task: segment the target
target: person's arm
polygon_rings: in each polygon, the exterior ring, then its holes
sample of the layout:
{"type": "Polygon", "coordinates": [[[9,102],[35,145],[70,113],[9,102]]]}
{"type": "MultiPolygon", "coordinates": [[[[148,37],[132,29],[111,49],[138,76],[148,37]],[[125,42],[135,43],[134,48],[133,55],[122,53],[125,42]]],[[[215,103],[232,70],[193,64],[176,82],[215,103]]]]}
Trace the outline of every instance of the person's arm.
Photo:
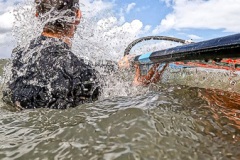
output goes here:
{"type": "Polygon", "coordinates": [[[134,79],[133,84],[136,85],[147,85],[151,83],[155,83],[158,82],[161,76],[161,73],[159,72],[158,71],[159,64],[154,64],[148,72],[147,75],[141,75],[140,65],[139,67],[139,65],[135,65],[136,70],[134,79]]]}
{"type": "MultiPolygon", "coordinates": [[[[155,83],[159,81],[163,72],[167,66],[167,64],[164,66],[161,72],[158,71],[159,64],[154,64],[148,72],[147,75],[141,75],[140,65],[135,64],[135,76],[133,81],[133,85],[147,85],[151,83],[155,83]]],[[[134,57],[132,56],[128,55],[121,59],[118,64],[119,66],[119,68],[129,68],[130,66],[130,60],[134,57]]]]}
{"type": "Polygon", "coordinates": [[[131,62],[135,56],[136,55],[127,55],[123,57],[118,63],[119,68],[122,69],[126,69],[130,68],[131,64],[131,62]]]}

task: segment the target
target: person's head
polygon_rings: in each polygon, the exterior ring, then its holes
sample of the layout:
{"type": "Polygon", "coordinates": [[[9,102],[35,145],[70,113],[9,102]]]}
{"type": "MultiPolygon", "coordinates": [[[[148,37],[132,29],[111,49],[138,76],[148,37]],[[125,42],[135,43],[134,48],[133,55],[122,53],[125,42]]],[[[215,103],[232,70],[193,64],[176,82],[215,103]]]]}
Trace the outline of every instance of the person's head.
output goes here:
{"type": "Polygon", "coordinates": [[[45,25],[44,29],[46,32],[61,33],[67,34],[76,28],[75,26],[80,23],[81,13],[79,7],[79,0],[35,0],[36,6],[36,16],[40,18],[40,19],[45,25]]]}

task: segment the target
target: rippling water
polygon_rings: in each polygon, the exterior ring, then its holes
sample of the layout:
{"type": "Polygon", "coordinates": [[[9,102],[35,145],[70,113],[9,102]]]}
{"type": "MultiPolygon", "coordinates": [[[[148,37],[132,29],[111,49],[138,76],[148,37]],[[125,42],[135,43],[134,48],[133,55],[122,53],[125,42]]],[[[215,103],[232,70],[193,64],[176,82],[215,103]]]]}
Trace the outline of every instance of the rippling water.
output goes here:
{"type": "MultiPolygon", "coordinates": [[[[131,87],[128,82],[119,82],[116,77],[108,75],[110,77],[105,88],[102,100],[89,104],[85,104],[74,108],[63,110],[40,109],[17,111],[3,103],[0,98],[0,160],[19,159],[37,159],[42,160],[47,159],[102,160],[137,160],[176,159],[214,159],[240,159],[240,104],[239,95],[227,94],[218,94],[214,91],[180,86],[174,86],[163,84],[153,88],[146,92],[147,89],[138,89],[131,87]],[[220,97],[225,100],[230,97],[230,101],[218,102],[220,97]]],[[[135,33],[123,32],[122,27],[117,25],[117,19],[110,16],[98,21],[86,16],[93,12],[86,10],[86,6],[82,8],[85,17],[82,21],[74,38],[79,39],[73,43],[73,49],[74,53],[81,57],[86,57],[91,60],[95,59],[102,60],[108,59],[115,60],[119,57],[121,57],[126,45],[136,38],[135,33]],[[97,28],[96,27],[100,21],[104,25],[97,28]]],[[[25,46],[34,38],[40,34],[43,26],[35,17],[35,8],[31,0],[24,6],[19,6],[14,12],[16,22],[14,24],[13,33],[18,45],[25,46]]],[[[2,62],[0,62],[0,76],[2,73],[2,62]]],[[[0,94],[3,92],[0,87],[0,94]]],[[[89,7],[94,10],[96,8],[89,7]]],[[[130,26],[138,22],[134,22],[130,26]]]]}
{"type": "Polygon", "coordinates": [[[158,159],[240,159],[240,110],[214,105],[210,105],[198,95],[204,90],[193,88],[174,86],[167,86],[163,85],[157,90],[131,97],[118,97],[95,102],[96,103],[82,105],[75,108],[64,110],[39,109],[31,110],[26,110],[19,112],[12,111],[11,107],[6,105],[1,102],[0,115],[0,159],[73,159],[90,160],[107,159],[105,160],[116,159],[128,160],[137,159],[141,160],[158,159]]]}

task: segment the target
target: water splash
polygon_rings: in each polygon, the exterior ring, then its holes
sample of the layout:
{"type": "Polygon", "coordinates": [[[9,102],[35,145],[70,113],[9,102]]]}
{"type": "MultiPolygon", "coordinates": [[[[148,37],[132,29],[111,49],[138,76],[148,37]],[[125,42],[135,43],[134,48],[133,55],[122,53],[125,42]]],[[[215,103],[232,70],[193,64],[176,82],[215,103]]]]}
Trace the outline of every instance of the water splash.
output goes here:
{"type": "Polygon", "coordinates": [[[12,34],[15,39],[17,43],[17,46],[21,47],[25,47],[29,44],[31,40],[41,35],[42,30],[44,26],[44,23],[40,23],[42,22],[36,18],[35,13],[36,15],[36,10],[34,5],[34,1],[27,0],[17,5],[16,6],[13,12],[15,20],[14,21],[12,34]]]}
{"type": "MultiPolygon", "coordinates": [[[[117,18],[111,10],[111,5],[109,4],[101,10],[95,10],[95,7],[90,6],[101,2],[94,2],[83,1],[81,9],[83,12],[83,17],[72,42],[72,50],[75,55],[82,58],[87,62],[93,64],[100,74],[100,80],[102,83],[103,89],[102,98],[107,98],[117,96],[122,96],[135,95],[140,92],[145,93],[148,89],[139,88],[132,86],[132,83],[134,71],[130,72],[120,72],[117,68],[117,62],[123,56],[124,50],[127,46],[130,43],[143,33],[142,29],[143,25],[139,20],[135,20],[130,23],[128,22],[122,23],[121,18],[117,18]]],[[[27,48],[31,40],[36,38],[41,35],[42,30],[45,24],[52,20],[50,16],[46,22],[42,22],[37,18],[35,16],[36,11],[34,2],[27,0],[20,4],[18,4],[14,11],[15,20],[13,28],[13,35],[17,43],[18,48],[27,48]]],[[[142,54],[142,53],[164,49],[174,46],[179,45],[179,43],[161,41],[160,43],[144,42],[145,45],[141,45],[134,47],[132,53],[135,54],[142,54]]],[[[32,51],[28,51],[27,55],[24,56],[23,62],[27,65],[28,60],[33,57],[32,55],[36,50],[32,51]]],[[[6,77],[10,77],[9,75],[10,71],[6,71],[6,77]]],[[[19,75],[24,74],[24,70],[18,73],[19,75]]],[[[43,48],[39,48],[40,51],[43,48]]]]}
{"type": "MultiPolygon", "coordinates": [[[[106,9],[98,12],[98,14],[83,17],[79,26],[76,32],[72,45],[72,49],[73,53],[79,57],[84,58],[86,62],[91,62],[100,73],[101,77],[106,77],[102,81],[103,87],[103,91],[102,98],[107,98],[115,96],[125,96],[136,93],[136,88],[131,86],[131,80],[122,79],[123,76],[118,73],[116,63],[122,56],[124,49],[127,45],[129,43],[136,38],[138,30],[140,30],[141,26],[137,20],[131,23],[120,24],[118,19],[110,12],[110,14],[103,12],[110,9],[107,6],[106,9]],[[111,64],[115,69],[108,69],[108,66],[103,67],[99,67],[99,63],[104,64],[108,63],[110,60],[111,64]],[[129,31],[128,28],[133,28],[137,26],[138,27],[137,31],[129,31]]],[[[17,43],[17,47],[13,50],[16,51],[21,48],[25,48],[27,49],[31,41],[32,40],[40,36],[44,26],[48,21],[52,21],[50,17],[47,21],[43,23],[37,18],[35,16],[36,11],[34,2],[27,0],[22,3],[17,5],[13,12],[15,19],[13,26],[13,35],[17,43]]],[[[27,66],[29,61],[33,56],[33,53],[36,53],[36,49],[25,52],[27,53],[22,60],[23,64],[27,66]]],[[[5,82],[9,82],[11,75],[11,62],[5,70],[5,82]]],[[[21,71],[17,71],[17,74],[20,75],[25,74],[26,70],[24,70],[24,66],[21,71]]],[[[83,14],[88,14],[91,10],[83,8],[83,14]]],[[[44,49],[40,47],[38,50],[44,49]]],[[[33,81],[35,82],[30,83],[37,83],[37,81],[33,81]]],[[[36,56],[33,60],[38,58],[36,56]]],[[[11,56],[14,58],[14,54],[11,56]]],[[[41,56],[38,53],[37,56],[41,56]]],[[[95,8],[90,8],[93,10],[95,8]]]]}

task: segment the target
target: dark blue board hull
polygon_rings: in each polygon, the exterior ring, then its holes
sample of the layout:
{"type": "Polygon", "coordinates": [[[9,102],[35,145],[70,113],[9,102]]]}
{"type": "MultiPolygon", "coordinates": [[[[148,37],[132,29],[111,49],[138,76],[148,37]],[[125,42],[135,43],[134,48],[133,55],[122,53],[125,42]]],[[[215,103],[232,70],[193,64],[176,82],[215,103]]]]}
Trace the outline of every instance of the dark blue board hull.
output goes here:
{"type": "Polygon", "coordinates": [[[234,34],[236,35],[232,35],[205,41],[175,47],[167,49],[145,54],[135,57],[134,61],[137,63],[144,64],[158,63],[169,62],[185,61],[198,60],[220,59],[223,58],[240,58],[240,34],[234,34]]]}

